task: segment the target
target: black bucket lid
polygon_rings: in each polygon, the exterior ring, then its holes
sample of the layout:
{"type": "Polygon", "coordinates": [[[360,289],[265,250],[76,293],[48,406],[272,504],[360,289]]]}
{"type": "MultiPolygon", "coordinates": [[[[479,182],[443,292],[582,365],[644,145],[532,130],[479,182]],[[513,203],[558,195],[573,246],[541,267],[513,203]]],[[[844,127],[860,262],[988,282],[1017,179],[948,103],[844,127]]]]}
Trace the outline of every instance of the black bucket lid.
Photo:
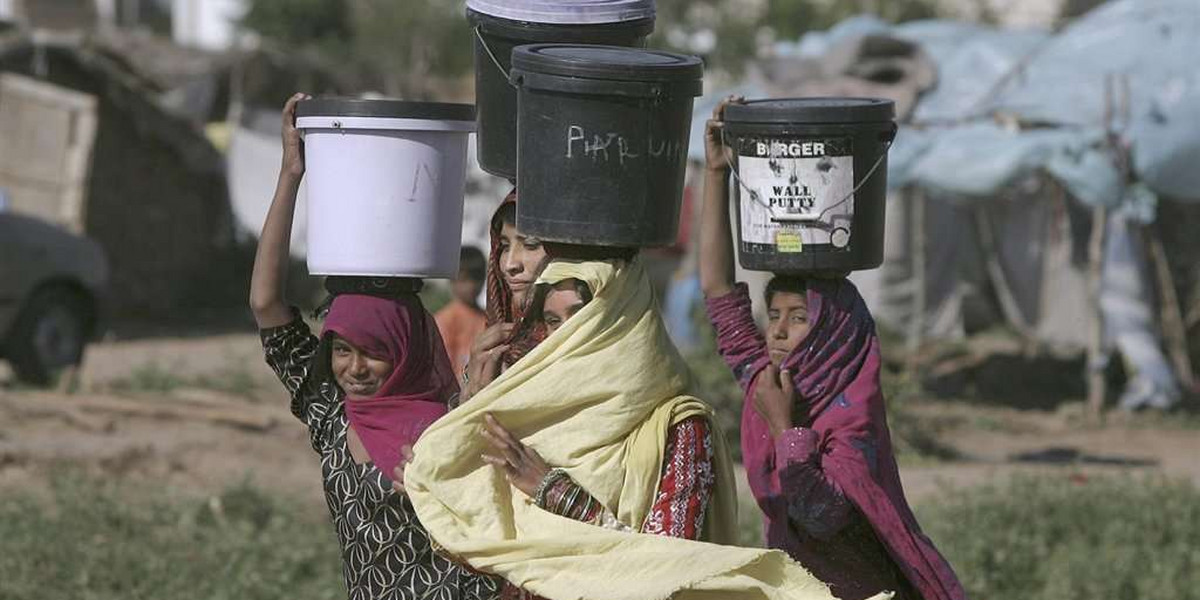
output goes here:
{"type": "Polygon", "coordinates": [[[888,99],[844,97],[814,97],[810,98],[794,98],[753,100],[740,104],[730,104],[725,109],[724,122],[729,123],[759,123],[770,124],[888,122],[895,119],[894,101],[888,99]]]}
{"type": "Polygon", "coordinates": [[[512,54],[512,65],[514,69],[545,74],[587,79],[650,82],[675,82],[700,80],[703,76],[703,62],[697,57],[663,51],[612,46],[560,44],[534,44],[516,47],[512,54]]]}
{"type": "Polygon", "coordinates": [[[296,106],[296,117],[366,117],[416,119],[455,121],[473,121],[475,117],[475,106],[470,104],[407,101],[390,99],[366,99],[335,97],[321,97],[300,101],[296,106]]]}

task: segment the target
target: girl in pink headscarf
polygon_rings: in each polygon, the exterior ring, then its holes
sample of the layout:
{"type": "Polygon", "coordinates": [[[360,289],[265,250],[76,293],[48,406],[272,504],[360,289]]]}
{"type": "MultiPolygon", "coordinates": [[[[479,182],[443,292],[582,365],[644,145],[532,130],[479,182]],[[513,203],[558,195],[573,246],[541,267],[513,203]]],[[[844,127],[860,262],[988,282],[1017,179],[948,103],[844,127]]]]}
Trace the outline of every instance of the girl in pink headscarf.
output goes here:
{"type": "Polygon", "coordinates": [[[342,550],[344,576],[349,599],[399,598],[490,599],[496,596],[498,583],[436,555],[402,488],[402,468],[415,441],[426,428],[447,411],[447,406],[459,393],[457,381],[435,323],[416,294],[420,280],[365,280],[354,278],[332,278],[325,283],[334,296],[319,337],[314,335],[297,310],[284,300],[290,232],[298,188],[304,172],[303,142],[294,125],[295,105],[306,97],[299,93],[288,100],[283,112],[283,162],[277,188],[261,234],[252,277],[250,304],[259,327],[267,361],[292,396],[291,412],[308,427],[312,447],[320,457],[326,499],[342,550]]]}
{"type": "Polygon", "coordinates": [[[880,351],[874,323],[857,289],[843,277],[803,280],[777,276],[767,285],[768,322],[765,338],[754,320],[746,284],[735,284],[728,206],[729,162],[721,138],[721,119],[729,98],[716,109],[706,131],[707,166],[701,236],[701,280],[710,319],[716,329],[719,350],[745,392],[741,426],[743,457],[750,485],[763,514],[768,546],[784,550],[830,586],[833,593],[844,600],[856,600],[892,590],[897,600],[962,600],[966,595],[952,569],[920,529],[905,499],[892,449],[880,383],[880,351]]]}

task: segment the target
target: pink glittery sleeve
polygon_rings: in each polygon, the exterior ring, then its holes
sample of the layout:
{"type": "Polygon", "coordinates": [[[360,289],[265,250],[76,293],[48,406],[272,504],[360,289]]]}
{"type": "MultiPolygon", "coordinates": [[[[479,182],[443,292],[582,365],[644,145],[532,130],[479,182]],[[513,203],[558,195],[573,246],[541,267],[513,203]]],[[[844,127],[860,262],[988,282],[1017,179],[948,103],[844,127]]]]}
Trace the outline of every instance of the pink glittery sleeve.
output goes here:
{"type": "Polygon", "coordinates": [[[752,367],[767,355],[765,340],[753,317],[751,302],[747,284],[738,282],[730,293],[719,297],[706,299],[706,309],[708,317],[716,332],[717,350],[731,370],[743,390],[747,390],[752,382],[755,371],[752,367]]]}
{"type": "Polygon", "coordinates": [[[826,539],[834,535],[851,523],[856,514],[852,502],[847,499],[839,485],[825,475],[821,468],[820,434],[813,429],[798,427],[783,431],[775,443],[776,463],[779,469],[780,483],[788,504],[789,519],[816,539],[826,539]]]}

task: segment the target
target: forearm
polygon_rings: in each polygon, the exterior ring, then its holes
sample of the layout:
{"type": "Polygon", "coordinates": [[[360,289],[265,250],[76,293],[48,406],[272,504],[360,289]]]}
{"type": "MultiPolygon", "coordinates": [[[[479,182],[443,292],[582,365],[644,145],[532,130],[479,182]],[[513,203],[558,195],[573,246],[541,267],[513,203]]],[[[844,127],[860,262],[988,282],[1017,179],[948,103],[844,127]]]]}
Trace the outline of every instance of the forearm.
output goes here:
{"type": "Polygon", "coordinates": [[[288,265],[290,258],[290,236],[301,177],[284,170],[280,175],[274,196],[264,224],[257,248],[251,283],[250,304],[258,326],[264,328],[281,326],[291,321],[292,315],[285,298],[288,265]]]}
{"type": "Polygon", "coordinates": [[[822,468],[817,431],[805,428],[792,428],[783,431],[776,441],[776,461],[779,466],[780,482],[788,507],[789,518],[797,526],[815,538],[826,539],[836,534],[848,525],[856,514],[852,503],[837,484],[826,476],[822,468]]]}
{"type": "Polygon", "coordinates": [[[732,233],[729,215],[729,169],[705,168],[704,180],[703,203],[701,219],[700,244],[700,280],[703,293],[709,298],[723,296],[732,290],[735,275],[733,258],[732,233]]]}

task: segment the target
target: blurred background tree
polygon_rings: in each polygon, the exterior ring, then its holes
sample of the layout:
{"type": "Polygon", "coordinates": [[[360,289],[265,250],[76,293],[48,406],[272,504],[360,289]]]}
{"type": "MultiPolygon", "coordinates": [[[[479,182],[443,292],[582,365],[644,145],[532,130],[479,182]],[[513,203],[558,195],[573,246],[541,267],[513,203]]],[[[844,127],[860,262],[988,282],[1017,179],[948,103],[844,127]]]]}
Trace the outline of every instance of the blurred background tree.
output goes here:
{"type": "MultiPolygon", "coordinates": [[[[357,89],[416,99],[432,97],[439,83],[467,76],[472,65],[473,41],[465,17],[465,0],[251,0],[242,25],[285,50],[313,53],[352,77],[357,89]]],[[[773,42],[792,40],[809,31],[824,30],[853,15],[870,12],[891,23],[938,16],[938,0],[657,0],[657,24],[649,46],[698,55],[705,59],[708,68],[737,77],[749,60],[770,52],[773,42]]]]}
{"type": "Polygon", "coordinates": [[[343,79],[359,90],[379,92],[389,96],[427,100],[438,86],[438,81],[463,76],[470,70],[472,57],[472,38],[464,17],[465,3],[433,0],[410,0],[403,2],[392,0],[252,0],[241,24],[282,50],[317,56],[323,63],[335,65],[343,79]]]}

